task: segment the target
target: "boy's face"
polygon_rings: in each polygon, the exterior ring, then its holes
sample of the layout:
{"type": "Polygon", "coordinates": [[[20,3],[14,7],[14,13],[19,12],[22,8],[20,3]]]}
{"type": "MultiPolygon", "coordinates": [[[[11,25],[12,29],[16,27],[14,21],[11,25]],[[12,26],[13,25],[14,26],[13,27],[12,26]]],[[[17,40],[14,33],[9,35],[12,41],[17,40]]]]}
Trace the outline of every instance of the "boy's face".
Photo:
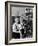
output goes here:
{"type": "Polygon", "coordinates": [[[19,18],[15,18],[15,22],[18,23],[19,22],[19,18]]]}

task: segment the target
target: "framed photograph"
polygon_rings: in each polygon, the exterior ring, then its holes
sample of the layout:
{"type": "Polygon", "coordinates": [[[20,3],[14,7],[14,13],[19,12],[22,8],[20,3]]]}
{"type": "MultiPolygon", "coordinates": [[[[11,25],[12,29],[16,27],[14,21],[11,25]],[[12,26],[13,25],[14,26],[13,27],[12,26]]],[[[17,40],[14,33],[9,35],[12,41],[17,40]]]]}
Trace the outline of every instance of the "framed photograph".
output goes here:
{"type": "Polygon", "coordinates": [[[23,43],[21,44],[26,43],[36,43],[37,41],[37,3],[32,3],[28,2],[30,3],[26,2],[16,2],[9,1],[5,2],[5,44],[9,44],[7,45],[12,44],[18,44],[23,43]]]}

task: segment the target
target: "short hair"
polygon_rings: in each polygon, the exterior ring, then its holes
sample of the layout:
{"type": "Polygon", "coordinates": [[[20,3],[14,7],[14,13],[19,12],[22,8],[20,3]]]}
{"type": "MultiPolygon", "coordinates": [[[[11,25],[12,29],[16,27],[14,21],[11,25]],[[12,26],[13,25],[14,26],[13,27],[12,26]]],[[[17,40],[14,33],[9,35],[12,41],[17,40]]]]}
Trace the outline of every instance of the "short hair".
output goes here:
{"type": "Polygon", "coordinates": [[[20,16],[16,16],[15,18],[20,18],[20,16]]]}

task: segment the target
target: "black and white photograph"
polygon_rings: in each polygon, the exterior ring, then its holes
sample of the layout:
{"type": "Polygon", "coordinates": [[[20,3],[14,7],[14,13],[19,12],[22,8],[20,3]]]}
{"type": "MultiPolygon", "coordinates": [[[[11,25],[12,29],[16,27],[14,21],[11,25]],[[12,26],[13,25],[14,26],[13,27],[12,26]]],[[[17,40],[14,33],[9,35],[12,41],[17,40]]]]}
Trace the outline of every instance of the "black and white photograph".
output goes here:
{"type": "Polygon", "coordinates": [[[5,20],[6,25],[5,30],[5,44],[12,44],[25,43],[30,43],[34,42],[34,44],[37,40],[37,35],[36,37],[37,31],[37,23],[36,25],[37,21],[36,19],[37,15],[37,12],[36,14],[37,10],[37,4],[35,3],[30,3],[16,2],[6,2],[5,8],[6,12],[5,11],[5,16],[6,22],[5,20]],[[8,4],[8,5],[7,6],[7,4],[8,4]]]}
{"type": "Polygon", "coordinates": [[[33,8],[26,7],[28,8],[24,7],[23,8],[21,7],[12,7],[12,9],[11,7],[12,11],[11,15],[12,13],[11,20],[11,24],[12,28],[11,26],[12,32],[13,37],[12,35],[12,37],[16,39],[20,39],[23,38],[21,39],[28,37],[26,38],[30,37],[28,38],[32,37],[33,31],[33,19],[32,21],[33,17],[33,8]]]}

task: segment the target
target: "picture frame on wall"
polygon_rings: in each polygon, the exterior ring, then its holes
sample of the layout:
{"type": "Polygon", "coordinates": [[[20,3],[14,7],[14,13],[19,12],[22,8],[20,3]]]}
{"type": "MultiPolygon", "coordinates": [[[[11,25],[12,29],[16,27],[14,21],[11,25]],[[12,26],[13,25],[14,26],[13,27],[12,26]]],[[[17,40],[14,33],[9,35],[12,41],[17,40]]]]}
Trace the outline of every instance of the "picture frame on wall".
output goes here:
{"type": "Polygon", "coordinates": [[[5,44],[9,45],[12,44],[20,44],[23,43],[21,44],[26,43],[36,43],[37,41],[37,3],[25,2],[18,2],[10,1],[6,1],[5,4],[5,44]]]}

